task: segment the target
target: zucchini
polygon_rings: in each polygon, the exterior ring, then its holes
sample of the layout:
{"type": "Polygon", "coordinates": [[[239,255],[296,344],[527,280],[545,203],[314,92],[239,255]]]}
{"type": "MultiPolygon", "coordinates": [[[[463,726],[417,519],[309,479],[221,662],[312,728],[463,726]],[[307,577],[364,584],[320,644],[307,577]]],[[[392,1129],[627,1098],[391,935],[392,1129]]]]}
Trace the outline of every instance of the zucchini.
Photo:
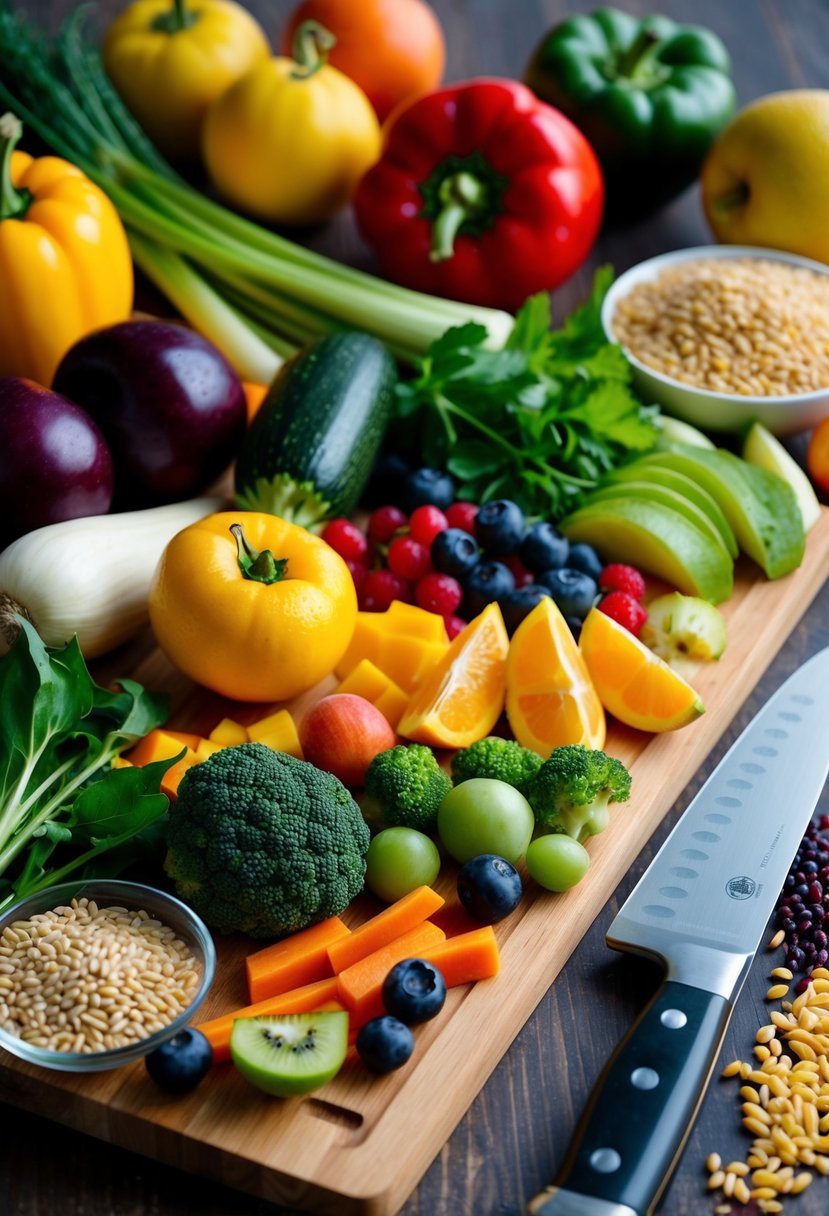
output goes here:
{"type": "Polygon", "coordinates": [[[240,509],[272,513],[306,528],[313,528],[334,517],[349,514],[356,506],[370,474],[391,415],[397,378],[395,362],[385,346],[370,335],[356,331],[342,331],[327,336],[305,347],[281,369],[245,435],[236,461],[235,482],[236,504],[240,509]]]}

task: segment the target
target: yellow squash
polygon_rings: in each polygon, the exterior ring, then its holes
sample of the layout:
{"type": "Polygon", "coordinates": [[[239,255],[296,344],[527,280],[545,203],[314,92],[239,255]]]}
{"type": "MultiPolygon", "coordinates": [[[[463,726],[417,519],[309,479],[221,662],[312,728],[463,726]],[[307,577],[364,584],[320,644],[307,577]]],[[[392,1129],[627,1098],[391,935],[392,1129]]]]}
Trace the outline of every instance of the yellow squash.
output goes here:
{"type": "Polygon", "coordinates": [[[104,65],[119,93],[158,147],[170,158],[179,161],[196,161],[199,156],[201,125],[208,105],[259,61],[265,60],[271,52],[264,32],[251,13],[231,0],[136,0],[108,27],[103,44],[104,65]]]}
{"type": "Polygon", "coordinates": [[[132,263],[126,237],[118,215],[107,197],[76,166],[50,155],[37,159],[14,149],[21,132],[20,122],[11,114],[0,116],[0,374],[26,378],[48,387],[59,362],[69,347],[91,330],[127,319],[132,308],[133,284],[132,263]]]}
{"type": "Polygon", "coordinates": [[[349,644],[358,612],[353,580],[343,559],[317,536],[278,517],[258,512],[218,512],[180,531],[165,549],[150,592],[150,619],[157,641],[170,660],[190,678],[220,694],[241,701],[280,702],[308,689],[332,672],[349,644]]]}
{"type": "Polygon", "coordinates": [[[310,224],[325,221],[347,203],[359,180],[381,154],[380,126],[372,107],[362,90],[341,72],[324,62],[333,39],[314,21],[300,26],[294,43],[294,58],[276,57],[259,64],[223,94],[209,109],[204,122],[202,151],[208,171],[219,191],[234,205],[265,221],[288,224],[310,224]]]}

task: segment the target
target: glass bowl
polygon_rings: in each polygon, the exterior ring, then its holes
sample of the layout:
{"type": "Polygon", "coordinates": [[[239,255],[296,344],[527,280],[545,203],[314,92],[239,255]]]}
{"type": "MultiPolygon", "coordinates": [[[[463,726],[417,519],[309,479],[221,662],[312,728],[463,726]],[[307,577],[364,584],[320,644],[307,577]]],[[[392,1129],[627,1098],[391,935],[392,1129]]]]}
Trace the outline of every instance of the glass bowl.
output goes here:
{"type": "MultiPolygon", "coordinates": [[[[175,897],[145,885],[114,880],[74,881],[50,887],[8,908],[0,917],[0,940],[6,928],[12,924],[69,904],[72,899],[86,898],[101,907],[117,906],[132,911],[144,910],[151,918],[172,929],[189,950],[194,961],[198,979],[191,1002],[170,1021],[144,1038],[108,1049],[85,1052],[53,1049],[35,1045],[15,1035],[0,1024],[0,1047],[22,1060],[49,1069],[78,1073],[103,1071],[131,1063],[147,1055],[188,1023],[201,1005],[213,981],[216,963],[215,947],[208,929],[193,911],[175,897]]],[[[10,962],[9,956],[2,955],[0,962],[10,962]]],[[[0,988],[0,1005],[5,993],[0,988]]]]}
{"type": "Polygon", "coordinates": [[[755,246],[716,245],[686,248],[656,256],[637,264],[621,274],[611,286],[603,302],[601,313],[602,326],[609,341],[621,345],[632,369],[635,388],[646,403],[657,403],[668,413],[707,431],[740,433],[756,420],[777,436],[788,435],[812,428],[829,414],[829,387],[788,395],[749,396],[703,388],[680,381],[650,367],[632,354],[613,333],[613,321],[617,306],[638,284],[656,279],[664,270],[685,262],[716,259],[760,259],[783,262],[791,266],[806,268],[825,276],[829,275],[829,265],[774,249],[755,246]]]}

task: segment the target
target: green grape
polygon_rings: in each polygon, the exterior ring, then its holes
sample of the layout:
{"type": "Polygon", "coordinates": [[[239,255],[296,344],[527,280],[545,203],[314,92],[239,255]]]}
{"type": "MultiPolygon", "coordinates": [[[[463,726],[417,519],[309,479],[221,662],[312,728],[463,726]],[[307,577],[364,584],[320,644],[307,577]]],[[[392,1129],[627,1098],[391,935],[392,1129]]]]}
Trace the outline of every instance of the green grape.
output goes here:
{"type": "Polygon", "coordinates": [[[412,828],[397,826],[380,831],[370,842],[367,855],[366,884],[377,897],[389,903],[396,901],[417,887],[434,883],[440,870],[440,856],[436,845],[430,837],[412,828]]]}
{"type": "Polygon", "coordinates": [[[534,829],[534,815],[529,803],[515,788],[500,780],[485,778],[473,778],[456,785],[443,799],[438,812],[438,832],[447,851],[461,864],[480,854],[497,854],[515,865],[525,853],[534,829]]]}
{"type": "Polygon", "coordinates": [[[529,873],[543,888],[553,891],[563,892],[576,885],[586,873],[589,866],[589,854],[583,845],[568,835],[557,833],[541,835],[531,842],[526,853],[526,866],[529,873]]]}

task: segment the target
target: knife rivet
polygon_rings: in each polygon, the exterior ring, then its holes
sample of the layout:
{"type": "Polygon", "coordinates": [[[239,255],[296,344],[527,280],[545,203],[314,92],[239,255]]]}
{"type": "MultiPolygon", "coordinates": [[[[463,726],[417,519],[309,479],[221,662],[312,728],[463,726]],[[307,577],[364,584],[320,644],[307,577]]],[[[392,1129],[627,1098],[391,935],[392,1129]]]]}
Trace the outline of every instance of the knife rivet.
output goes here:
{"type": "Polygon", "coordinates": [[[669,1029],[675,1030],[683,1028],[687,1023],[687,1016],[682,1010],[671,1008],[663,1011],[660,1017],[661,1024],[669,1029]]]}
{"type": "Polygon", "coordinates": [[[660,1079],[659,1074],[653,1069],[646,1067],[640,1067],[632,1071],[630,1079],[632,1085],[636,1088],[642,1090],[651,1090],[658,1086],[660,1079]]]}
{"type": "Polygon", "coordinates": [[[621,1165],[621,1156],[616,1150],[608,1147],[604,1147],[595,1150],[590,1156],[589,1161],[592,1168],[598,1172],[604,1174],[612,1173],[619,1169],[621,1165]]]}

